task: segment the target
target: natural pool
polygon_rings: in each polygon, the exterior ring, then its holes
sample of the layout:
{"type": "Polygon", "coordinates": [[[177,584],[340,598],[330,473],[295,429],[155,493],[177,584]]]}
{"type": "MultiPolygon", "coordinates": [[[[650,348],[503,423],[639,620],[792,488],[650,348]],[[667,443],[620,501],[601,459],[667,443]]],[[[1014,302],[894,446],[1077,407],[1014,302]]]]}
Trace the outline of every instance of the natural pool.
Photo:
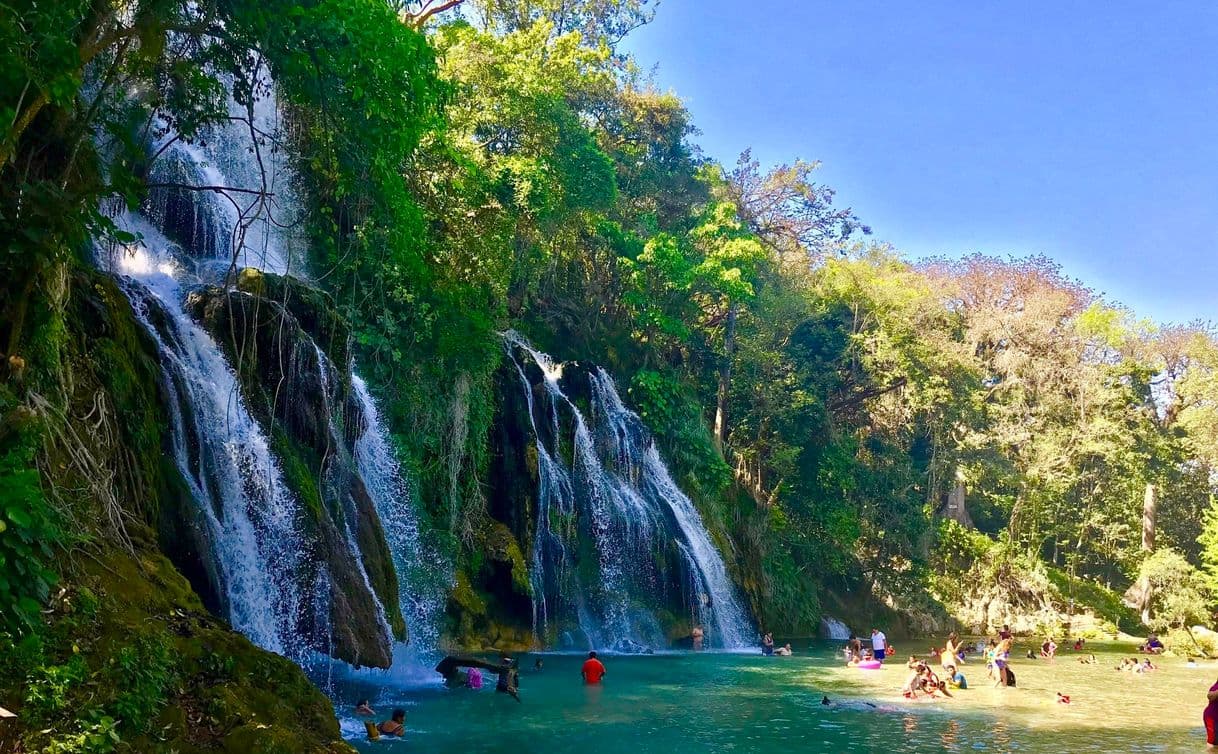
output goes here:
{"type": "MultiPolygon", "coordinates": [[[[543,655],[544,670],[532,671],[535,655],[521,655],[521,704],[493,691],[493,681],[481,691],[443,689],[439,686],[398,690],[362,681],[344,682],[339,692],[345,698],[369,697],[382,718],[396,705],[408,709],[408,736],[402,741],[365,742],[362,723],[345,710],[343,731],[361,751],[484,752],[567,754],[684,754],[688,752],[894,752],[1202,752],[1205,748],[1201,717],[1206,692],[1218,674],[1218,662],[1189,669],[1182,658],[1163,658],[1158,671],[1143,675],[1119,673],[1112,669],[1122,655],[1131,656],[1130,647],[1105,644],[1087,648],[1098,656],[1100,665],[1081,665],[1069,650],[1055,660],[1014,660],[1019,687],[995,690],[976,661],[963,666],[972,687],[950,700],[911,703],[899,697],[909,646],[889,668],[871,672],[842,667],[833,645],[801,643],[795,657],[678,653],[648,656],[605,657],[608,674],[602,687],[584,687],[578,674],[583,655],[543,655]],[[1054,702],[1057,690],[1072,696],[1069,707],[1054,702]],[[825,708],[820,701],[826,693],[836,704],[825,708]]],[[[1020,645],[1017,658],[1029,648],[1020,645]]]]}

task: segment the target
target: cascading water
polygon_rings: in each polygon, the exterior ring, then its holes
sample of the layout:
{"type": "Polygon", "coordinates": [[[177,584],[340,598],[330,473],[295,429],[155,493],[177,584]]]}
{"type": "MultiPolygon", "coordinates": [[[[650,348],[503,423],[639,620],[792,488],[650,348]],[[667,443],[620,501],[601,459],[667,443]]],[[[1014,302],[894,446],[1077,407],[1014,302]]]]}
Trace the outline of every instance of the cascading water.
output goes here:
{"type": "Polygon", "coordinates": [[[821,630],[825,638],[832,640],[846,640],[851,638],[853,634],[847,625],[841,621],[830,616],[825,616],[821,618],[821,630]]]}
{"type": "MultiPolygon", "coordinates": [[[[376,598],[375,602],[379,627],[386,642],[391,641],[393,634],[384,605],[372,583],[365,565],[365,557],[351,523],[359,518],[359,509],[349,494],[343,494],[342,498],[343,506],[342,527],[347,546],[353,555],[352,560],[364,588],[376,598]]],[[[342,458],[348,455],[343,433],[335,420],[334,412],[330,411],[328,417],[329,453],[338,456],[338,462],[330,462],[327,474],[334,475],[351,471],[353,467],[350,458],[342,458]]],[[[314,348],[318,369],[318,377],[323,393],[323,405],[333,407],[338,405],[335,399],[337,390],[335,371],[324,351],[314,342],[314,348]]],[[[346,488],[347,484],[339,484],[335,487],[346,488]]]]}
{"type": "Polygon", "coordinates": [[[297,528],[298,503],[289,492],[262,429],[252,417],[240,393],[236,377],[213,338],[183,311],[182,267],[171,251],[173,245],[155,228],[135,216],[124,217],[124,226],[142,236],[142,241],[123,249],[116,263],[136,314],[157,344],[164,373],[165,390],[170,399],[174,459],[195,500],[210,573],[215,594],[221,598],[232,625],[260,646],[290,656],[299,657],[304,647],[295,629],[302,618],[300,586],[309,551],[297,528]]]}
{"type": "Polygon", "coordinates": [[[399,578],[401,607],[410,635],[410,644],[395,647],[395,666],[421,679],[435,680],[432,668],[435,663],[439,638],[439,623],[444,607],[444,598],[451,584],[452,574],[444,561],[425,545],[420,534],[419,522],[410,490],[393,450],[389,434],[381,419],[379,411],[364,381],[356,374],[352,379],[353,392],[362,409],[366,429],[355,444],[356,463],[381,520],[399,578]]]}
{"type": "MultiPolygon", "coordinates": [[[[320,391],[321,475],[315,482],[331,511],[306,513],[286,480],[263,414],[253,409],[233,365],[235,358],[199,320],[198,293],[218,284],[216,296],[245,296],[230,289],[235,271],[246,267],[286,276],[299,258],[291,175],[279,139],[280,128],[271,83],[266,81],[267,95],[248,109],[230,101],[231,119],[189,144],[170,132],[153,145],[150,199],[139,212],[114,212],[114,222],[139,240],[98,252],[101,262],[114,274],[158,348],[171,421],[170,448],[192,499],[185,527],[197,568],[186,567],[210,605],[258,645],[317,668],[317,653],[336,655],[335,637],[343,631],[359,662],[370,655],[357,651],[378,643],[386,649],[371,654],[378,664],[388,663],[393,630],[384,599],[399,599],[392,612],[410,627],[410,648],[393,648],[395,661],[426,662],[437,642],[441,581],[418,590],[410,582],[412,560],[421,555],[417,522],[386,431],[362,380],[341,380],[325,352],[303,331],[296,336],[313,347],[307,359],[290,350],[279,355],[320,391]],[[367,567],[369,545],[388,541],[397,575],[396,595],[383,593],[396,576],[381,569],[374,578],[367,567]],[[352,638],[352,626],[340,623],[342,613],[361,616],[364,638],[352,638]],[[335,419],[347,405],[362,416],[335,419]],[[355,393],[350,404],[343,398],[349,389],[355,393]]],[[[284,310],[278,301],[256,305],[284,310]]]]}
{"type": "Polygon", "coordinates": [[[633,480],[633,488],[641,491],[642,499],[663,501],[667,506],[666,512],[676,524],[680,534],[679,546],[692,566],[690,575],[695,579],[697,622],[711,626],[725,647],[744,647],[751,643],[752,636],[746,611],[740,604],[720,553],[712,542],[700,516],[692,502],[674,482],[651,437],[638,416],[624,406],[611,378],[604,370],[597,368],[592,375],[593,399],[592,406],[597,425],[602,428],[600,438],[606,444],[622,478],[633,480]]]}
{"type": "Polygon", "coordinates": [[[564,369],[512,331],[504,335],[505,346],[525,394],[531,437],[536,451],[537,501],[531,568],[536,633],[543,634],[566,623],[578,625],[589,646],[632,650],[667,645],[654,612],[668,600],[666,571],[674,567],[683,573],[684,601],[691,623],[703,625],[708,646],[739,648],[750,646],[754,635],[722,560],[692,502],[673,481],[641,420],[624,406],[610,377],[599,368],[587,373],[591,422],[563,389],[564,369]],[[542,396],[535,396],[530,368],[541,371],[542,396]]]}

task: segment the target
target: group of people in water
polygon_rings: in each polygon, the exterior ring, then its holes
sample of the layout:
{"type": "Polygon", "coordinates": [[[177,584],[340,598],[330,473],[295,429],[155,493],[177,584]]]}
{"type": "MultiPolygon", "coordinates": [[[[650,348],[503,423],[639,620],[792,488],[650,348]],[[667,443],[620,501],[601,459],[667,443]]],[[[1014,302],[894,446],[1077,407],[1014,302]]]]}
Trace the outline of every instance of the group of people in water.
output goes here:
{"type": "MultiPolygon", "coordinates": [[[[906,663],[908,674],[900,690],[906,699],[953,697],[952,690],[968,689],[968,681],[961,668],[972,654],[984,664],[987,676],[995,688],[1015,687],[1018,682],[1010,661],[1015,638],[1008,625],[1004,625],[997,635],[987,640],[979,640],[973,645],[966,644],[954,631],[948,635],[942,648],[932,646],[924,659],[912,654],[906,663]]],[[[878,668],[886,656],[891,656],[894,651],[881,630],[873,629],[869,647],[859,637],[852,635],[843,649],[849,667],[867,669],[878,668]]],[[[1038,653],[1028,649],[1028,659],[1055,659],[1059,647],[1053,637],[1047,637],[1041,644],[1038,653]]],[[[1149,672],[1155,668],[1148,658],[1142,662],[1132,659],[1122,661],[1117,670],[1141,673],[1149,672]]],[[[1162,644],[1152,634],[1142,651],[1154,652],[1162,651],[1162,644]]],[[[1075,652],[1084,652],[1086,641],[1079,637],[1073,644],[1075,652]]],[[[1096,664],[1095,654],[1078,658],[1081,664],[1096,664]]],[[[1071,701],[1068,695],[1057,693],[1057,702],[1068,705],[1071,701]]]]}
{"type": "MultiPolygon", "coordinates": [[[[994,637],[967,645],[954,631],[948,635],[942,647],[931,647],[924,659],[912,654],[906,663],[907,676],[900,690],[905,699],[953,698],[953,692],[970,688],[962,669],[971,654],[984,663],[987,675],[995,688],[1016,687],[1016,675],[1010,664],[1014,638],[1009,626],[1004,626],[994,637]]],[[[508,695],[520,703],[518,662],[506,653],[501,653],[498,663],[446,656],[436,668],[449,687],[483,688],[485,671],[497,675],[496,692],[508,695]]],[[[881,629],[873,628],[868,641],[852,634],[843,649],[848,667],[878,668],[896,652],[881,629]]],[[[356,714],[364,720],[369,738],[401,737],[405,735],[406,712],[400,708],[393,710],[389,718],[379,723],[374,722],[376,714],[366,699],[360,699],[355,708],[356,714]]],[[[590,651],[581,666],[580,674],[585,685],[601,684],[607,669],[595,651],[590,651]]],[[[1213,748],[1218,732],[1218,682],[1210,689],[1205,716],[1207,739],[1213,748]]],[[[1145,674],[1158,669],[1151,659],[1130,657],[1122,660],[1115,668],[1118,672],[1145,674]]],[[[793,652],[791,643],[776,647],[772,632],[762,635],[761,650],[764,656],[791,656],[793,652]]],[[[1040,645],[1038,654],[1030,649],[1027,658],[1052,660],[1057,656],[1058,644],[1048,636],[1040,645]]],[[[1156,655],[1164,652],[1164,644],[1152,633],[1138,651],[1156,655]]],[[[695,626],[691,633],[691,645],[694,650],[702,650],[705,636],[701,627],[695,626]]],[[[1077,657],[1080,664],[1099,664],[1094,653],[1077,657]]],[[[1073,642],[1074,652],[1085,652],[1086,642],[1081,637],[1073,642]]],[[[1056,703],[1071,704],[1071,696],[1056,692],[1056,703]]],[[[543,659],[537,658],[533,669],[535,673],[543,671],[543,659]]],[[[826,696],[821,704],[831,704],[826,696]]],[[[1189,658],[1191,668],[1197,664],[1189,658]]]]}
{"type": "Polygon", "coordinates": [[[766,656],[793,656],[792,644],[788,643],[780,647],[775,647],[775,645],[772,633],[767,632],[763,635],[762,642],[762,654],[766,656]]]}
{"type": "MultiPolygon", "coordinates": [[[[483,669],[497,675],[496,692],[505,694],[520,702],[518,661],[505,652],[500,654],[498,664],[470,658],[446,657],[436,666],[436,670],[443,678],[446,686],[453,688],[466,688],[478,690],[484,687],[483,669]]],[[[379,723],[374,722],[376,716],[367,699],[360,699],[355,706],[356,716],[363,718],[369,740],[377,740],[383,737],[404,737],[406,714],[404,709],[394,709],[390,718],[379,723]]],[[[586,685],[599,685],[608,671],[595,650],[590,652],[581,667],[581,677],[586,685]]],[[[533,668],[535,674],[544,670],[544,659],[536,658],[533,668]]]]}

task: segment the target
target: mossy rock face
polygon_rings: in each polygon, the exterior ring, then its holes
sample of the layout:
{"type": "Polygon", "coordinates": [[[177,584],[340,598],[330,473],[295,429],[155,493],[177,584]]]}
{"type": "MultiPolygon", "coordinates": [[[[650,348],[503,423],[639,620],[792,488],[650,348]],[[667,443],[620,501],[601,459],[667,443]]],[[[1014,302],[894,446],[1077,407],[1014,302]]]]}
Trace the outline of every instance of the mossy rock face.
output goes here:
{"type": "Polygon", "coordinates": [[[525,624],[502,621],[493,616],[502,612],[495,596],[473,586],[465,573],[459,571],[447,607],[449,629],[443,642],[444,648],[451,651],[494,651],[498,650],[521,651],[536,648],[531,631],[525,624]]]}
{"type": "Polygon", "coordinates": [[[335,364],[347,364],[350,358],[350,329],[339,314],[333,301],[327,294],[316,288],[295,278],[267,272],[253,268],[243,268],[238,275],[237,286],[239,290],[282,306],[327,354],[335,364]]]}
{"type": "MultiPolygon", "coordinates": [[[[392,660],[390,637],[406,639],[406,628],[399,601],[398,575],[374,504],[354,466],[354,443],[367,427],[358,402],[351,393],[345,329],[321,294],[296,280],[244,269],[238,277],[242,290],[206,289],[190,294],[187,307],[221,345],[239,375],[247,405],[271,438],[286,481],[302,504],[305,518],[300,525],[313,542],[316,563],[324,565],[329,575],[329,619],[302,628],[316,648],[355,665],[388,667],[392,660]]],[[[318,611],[305,609],[305,615],[318,615],[318,611]]]]}
{"type": "Polygon", "coordinates": [[[0,663],[0,704],[18,713],[17,724],[29,726],[19,734],[27,750],[38,751],[102,714],[120,720],[117,732],[127,750],[154,753],[201,754],[215,752],[295,752],[347,754],[353,751],[342,739],[331,704],[294,663],[257,647],[210,615],[186,581],[152,543],[151,531],[134,531],[135,554],[109,548],[78,561],[61,595],[52,603],[46,626],[16,649],[6,648],[7,661],[0,663]],[[80,666],[79,681],[65,686],[60,701],[30,706],[23,688],[54,668],[66,668],[80,666]]]}
{"type": "MultiPolygon", "coordinates": [[[[157,348],[136,319],[126,296],[109,277],[90,270],[68,270],[59,314],[42,300],[33,301],[24,336],[32,365],[28,387],[51,399],[75,432],[77,454],[87,454],[105,473],[106,499],[97,494],[103,487],[53,442],[43,475],[61,494],[66,529],[73,535],[55,555],[61,586],[51,595],[41,625],[16,638],[0,631],[0,705],[17,712],[18,718],[0,727],[0,751],[41,751],[91,731],[92,725],[112,725],[121,751],[188,754],[273,751],[348,754],[329,701],[290,660],[258,648],[214,616],[183,573],[202,563],[191,536],[193,503],[163,442],[167,425],[157,348]],[[34,688],[59,690],[52,697],[28,694],[34,688]],[[212,703],[222,689],[226,704],[212,703]]],[[[163,312],[147,312],[154,325],[163,312]]]]}
{"type": "Polygon", "coordinates": [[[499,522],[491,522],[487,528],[483,538],[485,555],[490,566],[506,569],[509,575],[513,589],[517,595],[531,597],[532,590],[529,579],[528,565],[517,541],[505,525],[499,522]]]}

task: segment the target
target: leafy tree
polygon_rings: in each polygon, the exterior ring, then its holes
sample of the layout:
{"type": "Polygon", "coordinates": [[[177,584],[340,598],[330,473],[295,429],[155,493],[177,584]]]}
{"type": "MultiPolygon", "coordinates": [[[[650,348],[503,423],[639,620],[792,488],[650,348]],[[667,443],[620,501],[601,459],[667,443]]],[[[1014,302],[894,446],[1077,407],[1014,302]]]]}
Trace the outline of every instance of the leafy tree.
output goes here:
{"type": "Polygon", "coordinates": [[[1163,631],[1180,628],[1188,628],[1195,623],[1208,621],[1211,616],[1209,607],[1211,592],[1198,572],[1181,554],[1169,548],[1164,548],[1157,551],[1143,562],[1139,574],[1150,586],[1151,595],[1147,625],[1154,630],[1163,631]]]}

